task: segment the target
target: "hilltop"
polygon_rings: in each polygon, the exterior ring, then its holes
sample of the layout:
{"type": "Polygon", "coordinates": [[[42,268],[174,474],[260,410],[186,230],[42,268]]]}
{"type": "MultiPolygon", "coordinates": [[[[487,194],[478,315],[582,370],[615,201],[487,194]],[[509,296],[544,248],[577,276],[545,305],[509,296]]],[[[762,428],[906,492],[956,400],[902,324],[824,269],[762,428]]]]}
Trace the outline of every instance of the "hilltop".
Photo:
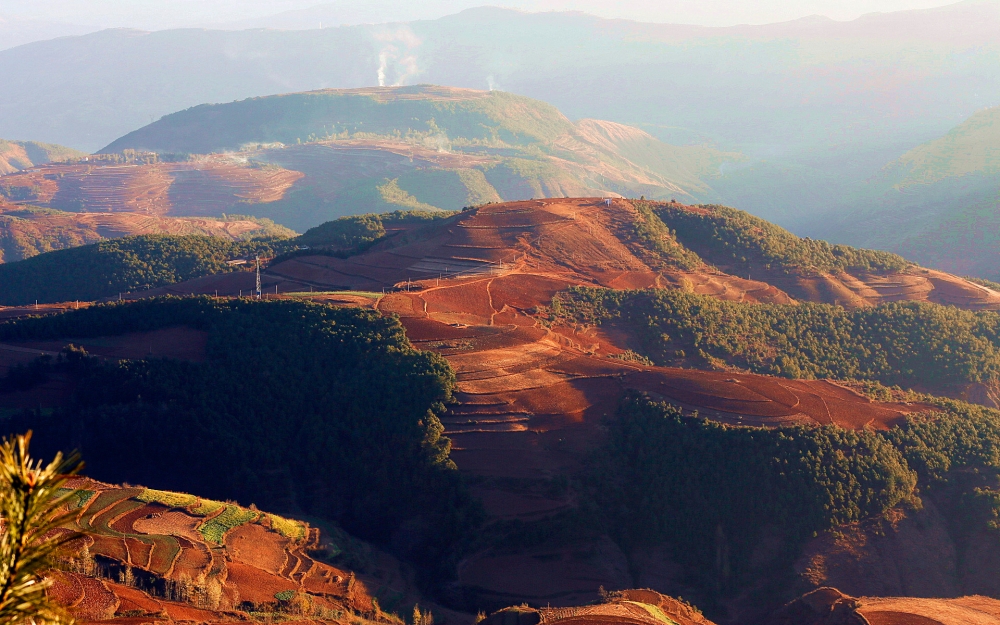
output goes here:
{"type": "Polygon", "coordinates": [[[643,195],[654,198],[714,199],[710,183],[723,163],[744,157],[706,147],[669,145],[635,127],[587,118],[574,123],[551,105],[509,93],[426,86],[331,90],[257,98],[220,105],[204,105],[169,115],[112,143],[90,161],[9,176],[0,181],[0,192],[19,202],[71,211],[125,211],[174,216],[214,216],[224,212],[250,213],[302,231],[338,216],[403,209],[456,210],[469,205],[537,197],[643,195]]]}

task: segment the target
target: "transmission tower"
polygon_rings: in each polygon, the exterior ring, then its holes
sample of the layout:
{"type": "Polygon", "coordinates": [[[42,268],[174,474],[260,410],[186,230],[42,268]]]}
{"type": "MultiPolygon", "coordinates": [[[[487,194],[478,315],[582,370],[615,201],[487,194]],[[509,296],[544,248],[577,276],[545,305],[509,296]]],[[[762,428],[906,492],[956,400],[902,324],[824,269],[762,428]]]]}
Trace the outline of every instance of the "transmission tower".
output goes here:
{"type": "Polygon", "coordinates": [[[261,287],[260,264],[260,260],[259,255],[255,256],[256,266],[256,287],[255,291],[257,300],[260,300],[262,296],[261,287]]]}

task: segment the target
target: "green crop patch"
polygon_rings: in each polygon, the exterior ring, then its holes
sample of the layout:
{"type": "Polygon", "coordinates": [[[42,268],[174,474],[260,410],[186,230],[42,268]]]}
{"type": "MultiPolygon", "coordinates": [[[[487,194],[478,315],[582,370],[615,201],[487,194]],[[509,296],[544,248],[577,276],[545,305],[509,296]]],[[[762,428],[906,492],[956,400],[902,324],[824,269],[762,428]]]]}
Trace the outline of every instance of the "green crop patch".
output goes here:
{"type": "Polygon", "coordinates": [[[222,544],[225,536],[229,531],[245,523],[251,522],[259,517],[261,513],[228,504],[223,512],[203,523],[198,530],[207,541],[217,544],[222,544]]]}
{"type": "Polygon", "coordinates": [[[193,495],[152,489],[146,489],[135,498],[140,501],[150,503],[159,503],[169,507],[178,508],[187,508],[195,504],[199,499],[193,495]]]}
{"type": "Polygon", "coordinates": [[[293,540],[301,540],[306,538],[307,534],[307,525],[300,521],[281,517],[271,514],[266,515],[271,528],[284,536],[293,540]]]}
{"type": "Polygon", "coordinates": [[[194,514],[200,516],[210,516],[227,506],[224,503],[208,499],[198,498],[198,504],[189,510],[194,514]]]}

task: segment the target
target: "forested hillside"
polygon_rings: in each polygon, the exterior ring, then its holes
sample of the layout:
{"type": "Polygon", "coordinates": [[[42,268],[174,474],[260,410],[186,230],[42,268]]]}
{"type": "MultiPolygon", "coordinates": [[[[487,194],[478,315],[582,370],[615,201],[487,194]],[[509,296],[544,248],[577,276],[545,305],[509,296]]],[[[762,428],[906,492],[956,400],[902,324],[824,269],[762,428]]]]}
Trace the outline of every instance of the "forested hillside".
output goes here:
{"type": "Polygon", "coordinates": [[[79,448],[88,457],[88,475],[102,480],[134,483],[256,504],[274,511],[297,509],[338,522],[355,535],[383,544],[404,558],[419,564],[424,583],[446,580],[462,535],[478,520],[477,508],[469,498],[449,458],[450,444],[437,417],[450,397],[455,377],[443,358],[412,349],[397,321],[372,312],[293,302],[218,301],[207,298],[168,298],[102,305],[61,315],[0,323],[0,341],[105,336],[183,326],[208,333],[204,362],[155,359],[120,361],[92,358],[77,349],[67,349],[64,357],[11,371],[18,390],[28,390],[52,377],[67,379],[74,392],[53,412],[25,411],[9,418],[3,426],[12,431],[35,430],[39,450],[79,448]]]}
{"type": "Polygon", "coordinates": [[[110,240],[84,246],[45,253],[19,262],[0,264],[0,305],[23,305],[37,302],[88,301],[175,283],[203,276],[246,269],[238,265],[228,265],[228,261],[260,255],[268,258],[289,248],[289,239],[273,238],[245,241],[235,241],[207,236],[142,235],[110,240]]]}
{"type": "Polygon", "coordinates": [[[896,254],[841,245],[833,245],[824,240],[801,238],[774,224],[741,210],[717,205],[699,206],[695,210],[671,203],[659,203],[650,205],[667,226],[673,229],[678,240],[713,264],[739,272],[759,272],[763,275],[788,273],[798,271],[807,273],[849,271],[886,272],[901,270],[912,264],[896,254]]]}
{"type": "Polygon", "coordinates": [[[741,593],[756,595],[759,601],[773,601],[792,585],[791,575],[773,577],[777,571],[789,570],[803,543],[817,532],[860,520],[877,518],[896,505],[903,510],[919,510],[922,497],[938,506],[951,524],[959,550],[974,549],[969,537],[996,527],[1000,509],[1000,465],[993,451],[1000,442],[1000,412],[955,402],[939,401],[937,411],[915,416],[886,432],[844,430],[836,427],[771,429],[727,426],[687,415],[674,406],[634,395],[625,399],[616,418],[607,420],[609,435],[590,459],[586,473],[593,518],[627,549],[645,549],[661,543],[694,577],[698,603],[710,612],[723,609],[717,602],[741,593]]]}
{"type": "Polygon", "coordinates": [[[840,306],[805,302],[792,305],[734,303],[678,290],[622,291],[584,288],[557,294],[552,303],[553,316],[590,324],[619,323],[636,332],[636,349],[658,364],[707,368],[734,367],[752,372],[794,378],[823,378],[873,380],[886,384],[930,388],[1000,380],[1000,313],[974,312],[929,303],[901,302],[849,310],[840,306]]]}

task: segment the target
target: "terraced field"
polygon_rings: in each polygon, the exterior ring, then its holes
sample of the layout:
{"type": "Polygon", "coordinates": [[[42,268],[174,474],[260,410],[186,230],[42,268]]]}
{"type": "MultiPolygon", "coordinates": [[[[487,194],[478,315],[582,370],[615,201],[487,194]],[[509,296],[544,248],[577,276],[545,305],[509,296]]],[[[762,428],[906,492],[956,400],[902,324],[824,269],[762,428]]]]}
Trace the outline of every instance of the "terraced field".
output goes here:
{"type": "Polygon", "coordinates": [[[304,524],[230,504],[205,500],[189,495],[138,488],[112,486],[84,478],[74,478],[66,487],[76,492],[66,505],[75,514],[65,529],[83,533],[72,543],[73,551],[53,575],[53,595],[79,619],[89,621],[149,622],[165,618],[202,622],[235,620],[234,609],[272,610],[296,596],[307,596],[311,606],[334,612],[377,615],[378,611],[363,583],[355,582],[353,574],[316,560],[308,553],[319,546],[319,531],[304,524]]]}
{"type": "Polygon", "coordinates": [[[567,625],[610,625],[614,624],[641,625],[714,625],[697,610],[683,602],[650,590],[639,590],[616,591],[599,603],[578,607],[533,609],[525,607],[512,607],[494,613],[483,622],[487,625],[527,625],[537,623],[567,625]]]}
{"type": "Polygon", "coordinates": [[[303,174],[275,167],[252,167],[241,161],[221,156],[176,163],[138,164],[92,164],[48,165],[5,176],[2,183],[20,203],[75,212],[122,212],[152,215],[215,216],[228,212],[238,212],[249,203],[269,203],[281,198],[303,174]]]}

